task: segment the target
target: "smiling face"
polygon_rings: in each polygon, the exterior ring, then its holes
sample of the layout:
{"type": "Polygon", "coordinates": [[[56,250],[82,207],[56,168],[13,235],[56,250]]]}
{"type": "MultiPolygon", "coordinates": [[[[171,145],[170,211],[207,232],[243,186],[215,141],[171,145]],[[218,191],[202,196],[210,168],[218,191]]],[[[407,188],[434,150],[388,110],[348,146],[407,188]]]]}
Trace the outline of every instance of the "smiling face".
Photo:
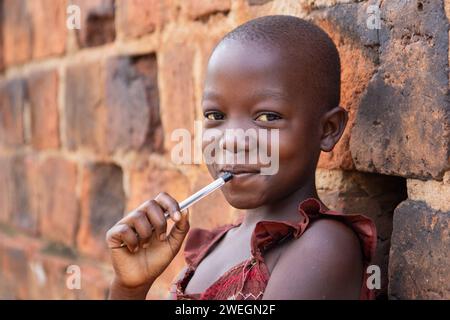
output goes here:
{"type": "MultiPolygon", "coordinates": [[[[285,198],[314,179],[315,168],[320,152],[321,136],[322,132],[319,125],[319,112],[315,112],[314,107],[308,100],[309,93],[302,91],[302,84],[308,75],[301,74],[301,68],[288,63],[289,59],[284,59],[276,49],[271,50],[235,41],[225,41],[216,48],[209,61],[206,77],[202,105],[204,117],[204,134],[208,135],[208,130],[215,130],[224,134],[226,129],[256,129],[279,130],[279,171],[273,175],[259,175],[261,164],[236,165],[215,163],[208,165],[208,169],[213,177],[220,176],[221,170],[234,171],[235,177],[221,189],[227,200],[233,207],[241,209],[257,208],[285,198]]],[[[228,153],[249,152],[249,141],[242,140],[226,141],[221,147],[228,153]]],[[[203,150],[212,140],[204,139],[203,150]]],[[[268,141],[267,149],[271,150],[272,145],[268,141]]]]}

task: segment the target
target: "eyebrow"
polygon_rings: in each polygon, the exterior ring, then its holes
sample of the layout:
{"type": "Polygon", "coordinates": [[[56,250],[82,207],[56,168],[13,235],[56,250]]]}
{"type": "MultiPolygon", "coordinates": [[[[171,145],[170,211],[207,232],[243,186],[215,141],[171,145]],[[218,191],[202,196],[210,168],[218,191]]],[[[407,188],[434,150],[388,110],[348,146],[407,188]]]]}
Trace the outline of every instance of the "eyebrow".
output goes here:
{"type": "MultiPolygon", "coordinates": [[[[259,100],[270,99],[288,101],[289,99],[287,95],[281,91],[280,90],[268,89],[264,89],[258,91],[251,95],[251,99],[254,100],[261,101],[259,100]]],[[[204,93],[201,100],[214,99],[221,99],[221,95],[218,93],[214,91],[209,90],[204,93]]]]}

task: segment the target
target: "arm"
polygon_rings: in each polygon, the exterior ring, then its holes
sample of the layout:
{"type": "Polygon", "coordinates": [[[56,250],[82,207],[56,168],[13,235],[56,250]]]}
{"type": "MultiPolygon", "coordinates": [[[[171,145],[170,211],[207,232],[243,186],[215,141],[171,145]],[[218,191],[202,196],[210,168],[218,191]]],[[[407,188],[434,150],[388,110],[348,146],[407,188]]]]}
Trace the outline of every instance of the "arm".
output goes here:
{"type": "Polygon", "coordinates": [[[281,256],[273,270],[264,294],[263,299],[293,300],[308,299],[358,299],[362,282],[363,266],[361,248],[356,234],[343,223],[330,219],[317,221],[297,240],[292,243],[281,256]]]}
{"type": "Polygon", "coordinates": [[[146,296],[152,285],[153,281],[137,287],[130,288],[122,285],[115,279],[111,282],[109,297],[110,300],[145,300],[146,296]]]}

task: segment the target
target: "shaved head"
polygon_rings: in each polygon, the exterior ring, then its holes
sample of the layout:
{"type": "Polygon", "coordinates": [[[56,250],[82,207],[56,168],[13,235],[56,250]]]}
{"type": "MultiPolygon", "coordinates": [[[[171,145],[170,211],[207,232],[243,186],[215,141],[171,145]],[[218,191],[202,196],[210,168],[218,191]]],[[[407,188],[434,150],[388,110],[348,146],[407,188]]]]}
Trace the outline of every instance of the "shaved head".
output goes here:
{"type": "Polygon", "coordinates": [[[308,103],[321,110],[326,111],[339,105],[340,99],[340,61],[338,52],[332,40],[324,31],[312,23],[293,16],[281,15],[272,15],[254,19],[241,25],[230,32],[220,41],[215,50],[225,43],[236,42],[245,46],[257,47],[263,50],[275,50],[284,63],[288,64],[294,76],[291,77],[308,103]]]}

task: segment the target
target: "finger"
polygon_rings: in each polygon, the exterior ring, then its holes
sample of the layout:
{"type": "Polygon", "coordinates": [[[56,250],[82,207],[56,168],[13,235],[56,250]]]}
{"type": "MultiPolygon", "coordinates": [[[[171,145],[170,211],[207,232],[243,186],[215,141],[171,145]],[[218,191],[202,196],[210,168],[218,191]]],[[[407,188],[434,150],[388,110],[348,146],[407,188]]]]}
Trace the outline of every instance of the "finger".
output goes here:
{"type": "Polygon", "coordinates": [[[126,224],[118,224],[113,227],[107,232],[107,243],[110,248],[119,247],[124,243],[130,252],[134,252],[138,247],[138,238],[134,231],[133,231],[131,227],[126,224]]]}
{"type": "Polygon", "coordinates": [[[179,221],[181,218],[180,208],[178,202],[171,196],[165,192],[161,192],[155,199],[164,210],[164,211],[168,212],[172,220],[175,222],[179,221]]]}
{"type": "Polygon", "coordinates": [[[139,210],[134,213],[131,222],[132,222],[132,226],[136,231],[138,235],[139,247],[143,247],[143,245],[149,241],[152,234],[153,230],[152,226],[147,216],[147,212],[143,210],[139,210]]]}
{"type": "Polygon", "coordinates": [[[183,210],[182,215],[179,221],[173,225],[173,226],[170,231],[168,238],[170,241],[174,240],[176,244],[181,245],[185,237],[188,232],[190,227],[189,220],[189,213],[188,209],[184,209],[186,210],[183,210]]]}
{"type": "Polygon", "coordinates": [[[155,200],[151,200],[148,204],[147,209],[147,216],[150,222],[154,229],[159,240],[163,241],[165,239],[167,224],[163,209],[155,200]]]}

